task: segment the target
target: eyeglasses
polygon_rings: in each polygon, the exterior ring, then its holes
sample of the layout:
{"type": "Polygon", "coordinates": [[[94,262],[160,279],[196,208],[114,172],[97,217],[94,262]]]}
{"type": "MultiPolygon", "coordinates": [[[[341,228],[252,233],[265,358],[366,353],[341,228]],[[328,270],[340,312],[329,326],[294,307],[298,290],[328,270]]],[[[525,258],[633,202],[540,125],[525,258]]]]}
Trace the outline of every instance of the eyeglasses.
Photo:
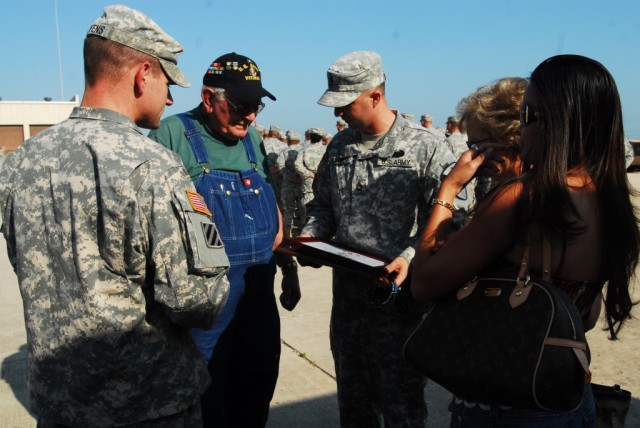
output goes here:
{"type": "Polygon", "coordinates": [[[533,106],[525,103],[521,105],[520,112],[520,122],[522,127],[529,125],[529,124],[538,120],[538,118],[542,117],[542,113],[535,110],[533,106]]]}
{"type": "Polygon", "coordinates": [[[253,114],[257,115],[264,109],[265,105],[263,102],[259,101],[257,103],[247,104],[237,104],[232,102],[225,94],[225,98],[228,105],[232,108],[234,113],[239,116],[244,117],[248,115],[253,114]]]}

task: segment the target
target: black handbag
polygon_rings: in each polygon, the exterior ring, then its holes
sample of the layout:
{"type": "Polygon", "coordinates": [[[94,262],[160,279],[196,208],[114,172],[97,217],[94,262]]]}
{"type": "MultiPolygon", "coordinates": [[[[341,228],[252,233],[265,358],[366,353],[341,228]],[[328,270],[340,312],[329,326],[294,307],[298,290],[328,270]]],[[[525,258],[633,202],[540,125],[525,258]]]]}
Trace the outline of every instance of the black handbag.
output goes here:
{"type": "Polygon", "coordinates": [[[629,408],[630,408],[631,396],[630,392],[621,388],[620,385],[608,386],[597,384],[592,384],[592,389],[596,405],[596,428],[623,428],[629,408]]]}
{"type": "MultiPolygon", "coordinates": [[[[519,272],[516,268],[483,273],[454,293],[433,303],[404,345],[403,354],[406,361],[414,368],[458,397],[469,401],[559,412],[573,411],[581,404],[588,372],[589,356],[583,325],[579,311],[566,294],[543,279],[527,275],[528,248],[526,248],[519,272]]],[[[548,242],[544,242],[544,271],[549,272],[548,242]]]]}

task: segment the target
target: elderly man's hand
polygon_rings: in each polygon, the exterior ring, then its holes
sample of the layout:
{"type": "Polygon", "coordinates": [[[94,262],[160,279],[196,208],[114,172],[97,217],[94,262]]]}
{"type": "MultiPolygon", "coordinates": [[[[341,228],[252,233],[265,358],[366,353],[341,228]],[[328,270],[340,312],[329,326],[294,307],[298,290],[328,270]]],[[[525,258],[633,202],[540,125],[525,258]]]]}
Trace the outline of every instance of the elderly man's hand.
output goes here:
{"type": "Polygon", "coordinates": [[[282,291],[279,298],[281,304],[284,309],[291,311],[295,308],[301,297],[301,293],[300,288],[297,268],[290,268],[282,271],[283,278],[281,283],[282,291]]]}

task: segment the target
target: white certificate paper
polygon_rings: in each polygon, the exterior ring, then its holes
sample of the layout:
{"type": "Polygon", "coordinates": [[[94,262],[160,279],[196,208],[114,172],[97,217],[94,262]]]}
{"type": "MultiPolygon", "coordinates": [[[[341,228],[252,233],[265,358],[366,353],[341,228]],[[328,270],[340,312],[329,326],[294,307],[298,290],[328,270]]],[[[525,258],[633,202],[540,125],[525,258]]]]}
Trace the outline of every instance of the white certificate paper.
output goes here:
{"type": "Polygon", "coordinates": [[[327,252],[344,258],[353,261],[376,268],[385,266],[386,262],[358,253],[357,253],[337,247],[329,243],[316,241],[309,242],[304,242],[303,245],[327,252]]]}

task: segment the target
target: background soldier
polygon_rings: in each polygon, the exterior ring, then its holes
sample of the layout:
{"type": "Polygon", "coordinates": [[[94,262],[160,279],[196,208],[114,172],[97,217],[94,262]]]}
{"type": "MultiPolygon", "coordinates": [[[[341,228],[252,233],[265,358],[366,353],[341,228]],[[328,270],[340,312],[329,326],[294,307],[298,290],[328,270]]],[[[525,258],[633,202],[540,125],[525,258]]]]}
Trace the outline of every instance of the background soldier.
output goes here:
{"type": "Polygon", "coordinates": [[[443,140],[446,138],[445,132],[441,128],[437,128],[433,127],[433,116],[430,114],[423,114],[420,119],[420,123],[423,127],[432,131],[435,133],[443,140]]]}
{"type": "Polygon", "coordinates": [[[323,142],[324,135],[324,131],[318,128],[309,128],[310,142],[298,152],[294,165],[295,170],[301,179],[301,200],[299,212],[300,221],[303,226],[306,221],[306,204],[313,199],[313,192],[312,185],[320,162],[325,153],[326,147],[323,142]]]}
{"type": "Polygon", "coordinates": [[[288,146],[279,154],[278,159],[280,169],[283,177],[282,190],[282,211],[284,235],[287,237],[297,236],[302,225],[300,221],[300,213],[302,206],[302,179],[296,171],[295,164],[301,145],[301,137],[295,130],[288,130],[286,135],[288,146]]]}
{"type": "Polygon", "coordinates": [[[267,156],[267,160],[277,201],[279,206],[282,206],[281,192],[283,177],[279,165],[278,158],[281,152],[288,146],[279,139],[280,134],[280,130],[276,125],[271,125],[268,132],[267,136],[264,140],[264,145],[267,156]]]}
{"type": "Polygon", "coordinates": [[[449,116],[446,123],[447,131],[448,135],[445,141],[449,148],[458,159],[462,153],[468,149],[467,142],[467,138],[466,134],[462,134],[459,129],[460,123],[459,117],[455,116],[449,116]]]}

